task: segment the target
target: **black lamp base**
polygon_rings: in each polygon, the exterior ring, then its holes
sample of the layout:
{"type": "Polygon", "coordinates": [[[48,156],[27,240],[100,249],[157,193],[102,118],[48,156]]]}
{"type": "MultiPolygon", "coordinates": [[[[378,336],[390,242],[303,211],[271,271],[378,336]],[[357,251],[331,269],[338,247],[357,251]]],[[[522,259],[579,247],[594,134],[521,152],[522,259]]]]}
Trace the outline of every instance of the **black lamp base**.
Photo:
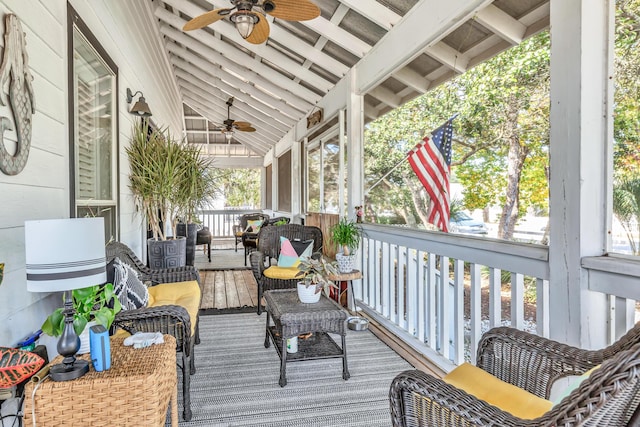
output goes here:
{"type": "Polygon", "coordinates": [[[53,381],[67,381],[76,379],[81,377],[89,371],[89,363],[84,360],[77,360],[72,364],[67,364],[63,363],[51,366],[49,373],[50,376],[53,381]]]}

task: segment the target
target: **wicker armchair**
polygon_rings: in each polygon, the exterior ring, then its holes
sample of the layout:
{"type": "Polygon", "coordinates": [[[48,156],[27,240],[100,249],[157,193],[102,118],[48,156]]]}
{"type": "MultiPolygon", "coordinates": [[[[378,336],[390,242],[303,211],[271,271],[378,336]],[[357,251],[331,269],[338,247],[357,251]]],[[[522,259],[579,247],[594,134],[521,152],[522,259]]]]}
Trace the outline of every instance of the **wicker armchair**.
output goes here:
{"type": "Polygon", "coordinates": [[[313,239],[314,243],[313,248],[314,257],[321,256],[323,241],[322,231],[318,227],[310,226],[305,226],[298,224],[289,224],[278,226],[269,226],[261,229],[259,234],[257,251],[250,254],[250,260],[253,273],[258,285],[258,305],[257,312],[260,316],[262,312],[262,306],[261,302],[264,292],[268,290],[279,289],[286,289],[295,288],[299,279],[288,280],[267,278],[263,273],[266,267],[265,260],[269,258],[278,258],[280,251],[280,236],[284,236],[290,240],[298,239],[303,240],[313,239]]]}
{"type": "Polygon", "coordinates": [[[390,390],[391,419],[393,427],[442,426],[615,426],[640,425],[638,407],[640,400],[640,322],[615,344],[601,350],[583,350],[510,328],[504,327],[494,328],[483,335],[478,350],[478,367],[498,378],[545,399],[549,399],[551,385],[559,378],[571,375],[580,375],[601,364],[581,385],[549,411],[534,420],[520,419],[443,381],[420,371],[404,371],[393,380],[390,390]]]}
{"type": "MultiPolygon", "coordinates": [[[[178,305],[161,305],[152,307],[146,307],[133,310],[123,310],[117,314],[113,324],[131,333],[139,332],[160,332],[174,336],[177,344],[176,351],[182,353],[183,389],[184,409],[183,418],[190,421],[192,414],[190,403],[190,375],[195,374],[194,345],[199,343],[199,317],[195,319],[196,325],[194,334],[191,333],[191,324],[193,320],[185,308],[178,305]]],[[[201,287],[200,278],[198,270],[191,266],[167,269],[153,270],[143,264],[130,248],[120,242],[109,242],[106,247],[106,259],[108,263],[116,257],[137,271],[141,280],[149,286],[153,286],[163,283],[170,283],[196,280],[201,287]]],[[[114,278],[108,278],[111,282],[114,278]]]]}
{"type": "Polygon", "coordinates": [[[242,242],[243,233],[244,234],[248,224],[248,220],[262,220],[265,225],[270,218],[268,214],[258,213],[251,213],[249,214],[245,214],[241,216],[239,224],[233,226],[233,231],[235,238],[235,251],[237,252],[238,247],[238,243],[242,242]]]}

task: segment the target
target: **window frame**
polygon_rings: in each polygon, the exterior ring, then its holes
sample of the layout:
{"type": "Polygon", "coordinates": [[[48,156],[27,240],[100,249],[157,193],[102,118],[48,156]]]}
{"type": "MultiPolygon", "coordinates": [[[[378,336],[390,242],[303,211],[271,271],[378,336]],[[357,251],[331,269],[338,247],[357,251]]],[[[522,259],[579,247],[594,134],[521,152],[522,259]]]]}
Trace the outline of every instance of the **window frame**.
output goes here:
{"type": "MultiPolygon", "coordinates": [[[[119,104],[118,100],[119,88],[119,72],[116,64],[72,6],[67,2],[67,50],[68,54],[67,65],[68,87],[69,157],[69,214],[71,218],[77,217],[79,209],[86,208],[90,209],[104,207],[114,207],[113,236],[105,236],[108,241],[111,237],[120,241],[120,201],[119,152],[120,148],[119,141],[119,104]],[[75,83],[74,50],[74,35],[76,31],[83,37],[92,48],[105,66],[113,73],[114,82],[112,100],[112,135],[111,158],[111,187],[112,199],[106,203],[80,203],[76,196],[76,170],[77,166],[76,153],[76,123],[75,112],[77,104],[74,87],[75,83]]],[[[93,214],[97,216],[102,216],[98,213],[93,214]]],[[[105,228],[110,226],[105,223],[105,228]]]]}

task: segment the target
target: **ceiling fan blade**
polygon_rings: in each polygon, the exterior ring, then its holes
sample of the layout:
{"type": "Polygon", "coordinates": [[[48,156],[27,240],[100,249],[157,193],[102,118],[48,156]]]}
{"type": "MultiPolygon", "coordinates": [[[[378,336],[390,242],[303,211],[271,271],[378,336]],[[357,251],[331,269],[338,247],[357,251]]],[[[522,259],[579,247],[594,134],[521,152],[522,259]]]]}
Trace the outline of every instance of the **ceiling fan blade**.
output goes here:
{"type": "Polygon", "coordinates": [[[246,41],[253,44],[260,44],[265,42],[269,36],[270,30],[269,24],[264,15],[258,12],[252,12],[259,17],[259,21],[255,25],[251,33],[247,38],[246,41]]]}
{"type": "Polygon", "coordinates": [[[234,121],[234,125],[238,127],[249,127],[252,125],[248,122],[242,121],[234,121]]]}
{"type": "Polygon", "coordinates": [[[268,14],[280,19],[294,21],[299,21],[310,20],[320,16],[320,9],[315,4],[308,0],[270,0],[274,6],[273,10],[269,11],[268,14]]]}
{"type": "Polygon", "coordinates": [[[186,23],[183,27],[183,31],[189,31],[202,28],[220,20],[227,16],[232,9],[216,9],[198,16],[192,19],[186,23]]]}
{"type": "Polygon", "coordinates": [[[238,131],[245,132],[255,132],[256,130],[256,129],[250,126],[246,127],[238,128],[238,131]]]}

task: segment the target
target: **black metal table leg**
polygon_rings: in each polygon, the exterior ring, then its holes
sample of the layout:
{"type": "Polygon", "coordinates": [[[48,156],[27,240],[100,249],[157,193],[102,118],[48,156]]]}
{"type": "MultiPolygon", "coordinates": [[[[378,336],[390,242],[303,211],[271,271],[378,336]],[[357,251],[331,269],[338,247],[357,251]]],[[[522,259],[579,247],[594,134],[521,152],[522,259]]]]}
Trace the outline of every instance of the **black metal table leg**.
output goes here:
{"type": "Polygon", "coordinates": [[[269,311],[267,311],[266,320],[265,340],[264,344],[265,348],[269,348],[270,346],[269,336],[270,334],[269,329],[270,319],[270,315],[269,311]]]}
{"type": "Polygon", "coordinates": [[[348,380],[350,378],[350,374],[348,370],[347,359],[346,339],[346,335],[342,335],[341,339],[342,343],[343,361],[343,378],[344,380],[348,380]]]}
{"type": "Polygon", "coordinates": [[[286,339],[281,332],[282,347],[282,351],[281,364],[279,384],[282,388],[283,387],[287,384],[286,375],[286,368],[287,352],[286,339]]]}

